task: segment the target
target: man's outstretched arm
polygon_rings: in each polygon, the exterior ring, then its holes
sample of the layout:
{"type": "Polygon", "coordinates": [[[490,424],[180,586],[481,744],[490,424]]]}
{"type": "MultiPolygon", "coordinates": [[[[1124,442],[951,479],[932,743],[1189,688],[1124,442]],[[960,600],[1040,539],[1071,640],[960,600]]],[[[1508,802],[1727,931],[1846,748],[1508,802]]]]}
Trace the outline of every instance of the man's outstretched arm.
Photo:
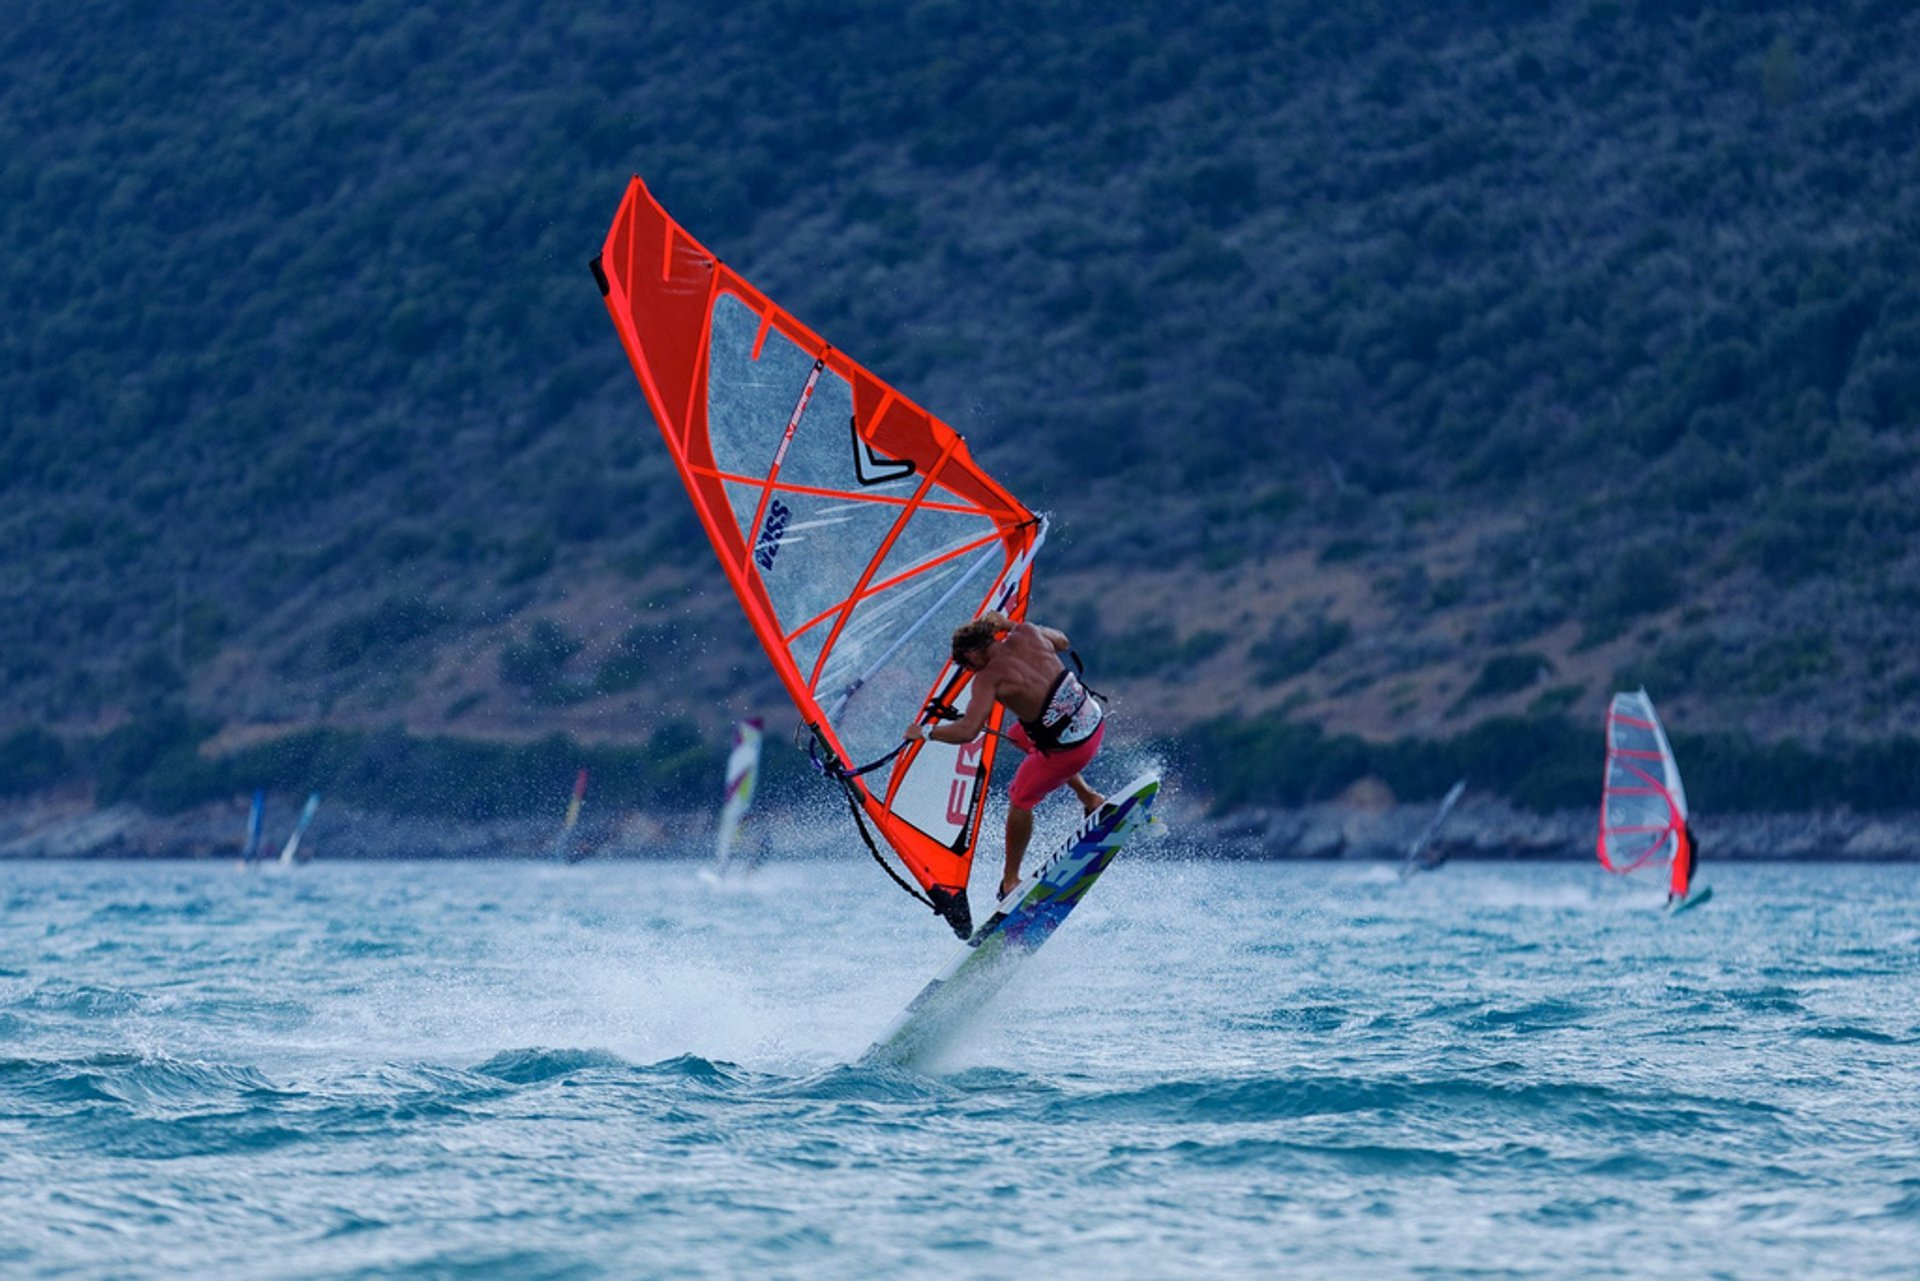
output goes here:
{"type": "Polygon", "coordinates": [[[959,719],[929,727],[916,722],[908,727],[904,737],[911,742],[922,738],[949,744],[966,744],[980,735],[995,702],[991,682],[977,675],[971,684],[968,706],[959,719]]]}
{"type": "Polygon", "coordinates": [[[931,740],[951,744],[966,744],[979,736],[994,705],[995,699],[991,683],[977,675],[971,684],[968,706],[958,721],[945,722],[931,728],[926,736],[931,740]]]}

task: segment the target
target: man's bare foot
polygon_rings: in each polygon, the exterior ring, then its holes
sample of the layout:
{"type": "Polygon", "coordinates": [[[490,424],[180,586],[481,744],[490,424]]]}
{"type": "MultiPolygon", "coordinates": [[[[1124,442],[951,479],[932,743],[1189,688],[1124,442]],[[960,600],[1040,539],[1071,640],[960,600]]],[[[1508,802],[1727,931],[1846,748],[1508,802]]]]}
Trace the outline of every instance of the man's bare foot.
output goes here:
{"type": "Polygon", "coordinates": [[[1014,882],[1003,881],[999,891],[999,899],[1004,900],[1011,891],[1018,885],[1017,878],[1014,882]]]}
{"type": "Polygon", "coordinates": [[[1092,802],[1087,802],[1083,796],[1082,800],[1085,815],[1090,816],[1106,804],[1106,797],[1095,792],[1092,802]]]}

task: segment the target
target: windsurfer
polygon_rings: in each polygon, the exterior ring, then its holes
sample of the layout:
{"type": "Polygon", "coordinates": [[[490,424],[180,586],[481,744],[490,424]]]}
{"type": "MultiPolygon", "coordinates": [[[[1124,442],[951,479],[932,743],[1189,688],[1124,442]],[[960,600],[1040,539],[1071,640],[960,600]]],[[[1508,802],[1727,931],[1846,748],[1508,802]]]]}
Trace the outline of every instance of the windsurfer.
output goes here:
{"type": "Polygon", "coordinates": [[[1069,638],[1061,631],[1029,622],[1015,624],[999,611],[991,611],[953,632],[952,659],[973,673],[968,707],[957,719],[930,728],[915,722],[904,737],[964,745],[980,735],[996,702],[1005,706],[1020,722],[1005,736],[1026,754],[1010,786],[1006,836],[1006,860],[999,893],[1003,898],[1019,881],[1021,863],[1032,835],[1034,806],[1064,784],[1072,789],[1088,814],[1096,810],[1106,799],[1087,785],[1081,773],[1100,750],[1105,728],[1101,703],[1058,657],[1070,648],[1069,638]]]}

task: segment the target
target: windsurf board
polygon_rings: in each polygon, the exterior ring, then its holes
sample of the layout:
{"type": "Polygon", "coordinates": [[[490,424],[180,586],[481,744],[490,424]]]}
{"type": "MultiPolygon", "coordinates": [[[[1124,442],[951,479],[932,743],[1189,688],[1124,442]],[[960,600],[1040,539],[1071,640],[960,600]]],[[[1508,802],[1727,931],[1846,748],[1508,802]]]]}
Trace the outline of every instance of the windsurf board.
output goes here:
{"type": "Polygon", "coordinates": [[[1151,810],[1161,785],[1158,777],[1148,773],[1132,781],[1086,818],[1055,854],[1002,898],[991,916],[963,944],[939,974],[922,989],[863,1056],[862,1063],[908,1064],[939,1046],[956,1027],[1010,978],[1021,960],[1039,949],[1081,900],[1121,848],[1155,823],[1151,810]]]}
{"type": "Polygon", "coordinates": [[[1693,891],[1685,898],[1679,902],[1669,906],[1668,910],[1670,915],[1676,915],[1702,905],[1712,897],[1712,886],[1701,886],[1693,891]]]}

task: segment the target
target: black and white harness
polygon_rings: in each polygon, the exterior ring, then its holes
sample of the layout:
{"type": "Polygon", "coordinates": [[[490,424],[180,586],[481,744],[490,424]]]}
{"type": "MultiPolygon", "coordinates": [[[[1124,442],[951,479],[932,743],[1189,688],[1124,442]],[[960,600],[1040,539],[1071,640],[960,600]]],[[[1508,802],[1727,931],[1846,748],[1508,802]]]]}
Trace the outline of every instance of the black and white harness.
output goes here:
{"type": "Polygon", "coordinates": [[[1076,747],[1090,739],[1103,720],[1104,712],[1099,696],[1085,684],[1074,670],[1063,667],[1051,686],[1039,718],[1020,722],[1029,740],[1041,754],[1056,754],[1076,747]]]}

